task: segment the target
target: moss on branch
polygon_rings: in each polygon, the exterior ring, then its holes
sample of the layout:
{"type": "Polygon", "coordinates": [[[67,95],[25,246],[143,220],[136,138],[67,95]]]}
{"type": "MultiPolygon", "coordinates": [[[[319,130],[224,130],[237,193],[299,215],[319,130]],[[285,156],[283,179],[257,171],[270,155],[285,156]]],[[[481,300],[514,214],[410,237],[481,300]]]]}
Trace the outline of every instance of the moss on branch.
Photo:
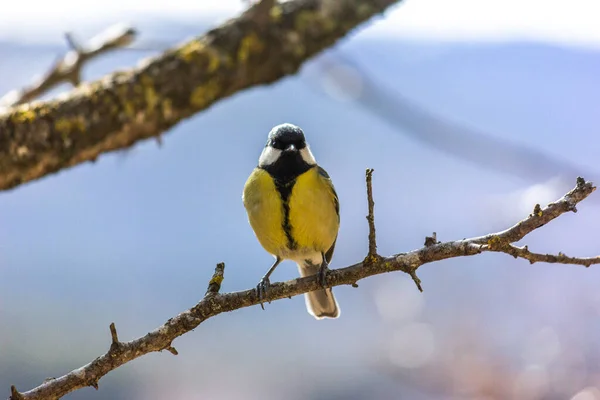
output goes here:
{"type": "Polygon", "coordinates": [[[158,136],[179,122],[209,107],[216,102],[249,87],[271,83],[287,75],[294,74],[305,61],[333,44],[359,24],[397,2],[393,0],[294,0],[279,4],[274,1],[263,0],[239,16],[208,32],[160,55],[133,69],[111,74],[97,81],[82,84],[63,98],[50,101],[30,103],[11,108],[0,116],[0,190],[6,190],[69,167],[88,161],[95,161],[100,154],[126,148],[141,140],[158,136]]]}

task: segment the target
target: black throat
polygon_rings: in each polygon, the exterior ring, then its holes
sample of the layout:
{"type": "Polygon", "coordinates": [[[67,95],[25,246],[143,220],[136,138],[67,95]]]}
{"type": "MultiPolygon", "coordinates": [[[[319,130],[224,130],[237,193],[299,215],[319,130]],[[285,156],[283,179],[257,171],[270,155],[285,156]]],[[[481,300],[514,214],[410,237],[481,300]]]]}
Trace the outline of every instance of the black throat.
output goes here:
{"type": "Polygon", "coordinates": [[[288,186],[288,185],[292,186],[296,178],[313,167],[304,160],[299,152],[295,151],[284,151],[275,163],[261,167],[269,173],[274,179],[277,185],[288,186]]]}
{"type": "Polygon", "coordinates": [[[313,166],[305,162],[299,152],[295,151],[291,152],[283,152],[277,161],[273,164],[261,167],[273,177],[276,188],[280,194],[282,201],[284,214],[283,227],[288,243],[288,248],[293,250],[297,248],[297,244],[294,239],[292,233],[292,228],[289,219],[289,200],[296,178],[313,167],[313,166]]]}

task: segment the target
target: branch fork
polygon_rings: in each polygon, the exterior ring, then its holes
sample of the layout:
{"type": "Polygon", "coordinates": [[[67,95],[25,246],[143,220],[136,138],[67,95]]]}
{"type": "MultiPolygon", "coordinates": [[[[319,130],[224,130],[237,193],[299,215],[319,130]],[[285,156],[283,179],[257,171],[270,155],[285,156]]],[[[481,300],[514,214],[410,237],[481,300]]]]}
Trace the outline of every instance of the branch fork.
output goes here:
{"type": "MultiPolygon", "coordinates": [[[[570,257],[561,252],[556,255],[532,253],[527,246],[521,247],[513,245],[528,234],[563,214],[575,210],[574,206],[596,191],[594,184],[578,178],[577,186],[558,200],[543,207],[535,207],[534,212],[518,223],[503,231],[483,236],[446,242],[438,242],[436,233],[426,239],[425,247],[387,257],[380,256],[376,253],[375,232],[371,183],[373,170],[367,170],[367,196],[369,200],[369,254],[364,261],[347,267],[329,271],[327,281],[330,287],[345,285],[357,286],[356,281],[375,275],[397,271],[405,272],[413,278],[418,289],[422,291],[420,279],[416,275],[416,270],[422,265],[450,258],[475,255],[485,252],[498,252],[529,261],[581,265],[588,267],[593,264],[600,264],[600,256],[586,258],[570,257]]],[[[196,305],[172,318],[156,329],[141,337],[128,342],[120,342],[114,322],[110,326],[112,343],[108,352],[86,365],[58,378],[50,380],[27,392],[21,393],[11,386],[11,400],[24,400],[57,399],[73,391],[86,386],[98,387],[99,379],[114,369],[147,353],[166,350],[174,354],[178,354],[171,344],[176,338],[194,329],[207,319],[222,313],[261,304],[254,288],[238,292],[220,293],[224,275],[225,263],[219,263],[216,267],[204,296],[196,305]]],[[[272,301],[299,295],[322,288],[316,277],[311,276],[272,284],[263,301],[272,301]]]]}

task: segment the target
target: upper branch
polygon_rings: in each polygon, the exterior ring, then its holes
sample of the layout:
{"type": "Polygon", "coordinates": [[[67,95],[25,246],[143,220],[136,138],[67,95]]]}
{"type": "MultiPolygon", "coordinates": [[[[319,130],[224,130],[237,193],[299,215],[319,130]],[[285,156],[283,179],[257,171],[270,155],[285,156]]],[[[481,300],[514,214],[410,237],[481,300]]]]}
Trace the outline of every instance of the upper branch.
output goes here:
{"type": "Polygon", "coordinates": [[[141,140],[157,136],[182,120],[237,92],[252,86],[271,83],[286,75],[294,74],[305,61],[333,44],[355,27],[400,0],[292,0],[278,4],[272,0],[262,0],[237,17],[203,35],[170,50],[133,69],[114,73],[94,82],[81,84],[64,99],[27,104],[10,109],[0,117],[0,190],[5,190],[71,166],[96,159],[101,153],[126,148],[141,140]]]}
{"type": "MultiPolygon", "coordinates": [[[[403,271],[415,277],[414,272],[421,265],[450,258],[475,255],[487,251],[500,252],[534,261],[541,261],[583,265],[600,264],[600,257],[579,259],[562,255],[555,256],[532,253],[527,249],[515,247],[510,243],[522,238],[527,234],[566,212],[575,210],[575,205],[590,195],[597,188],[591,183],[578,178],[576,187],[560,199],[544,208],[536,206],[535,212],[508,230],[486,236],[447,242],[439,242],[435,239],[428,242],[423,248],[387,257],[367,257],[365,261],[345,268],[330,270],[327,275],[327,286],[351,285],[355,286],[356,282],[367,277],[394,271],[403,271]]],[[[27,392],[19,393],[15,387],[11,388],[11,400],[29,400],[56,399],[85,386],[97,387],[99,379],[109,372],[134,359],[151,352],[166,350],[178,354],[171,344],[174,339],[192,330],[209,318],[225,312],[260,304],[255,289],[221,294],[219,292],[224,274],[224,264],[218,264],[203,299],[192,308],[170,319],[160,327],[140,338],[127,342],[120,342],[113,323],[111,327],[112,344],[107,352],[86,365],[58,378],[50,380],[27,392]]],[[[262,301],[269,302],[313,291],[321,288],[318,277],[312,276],[272,284],[262,301]]]]}

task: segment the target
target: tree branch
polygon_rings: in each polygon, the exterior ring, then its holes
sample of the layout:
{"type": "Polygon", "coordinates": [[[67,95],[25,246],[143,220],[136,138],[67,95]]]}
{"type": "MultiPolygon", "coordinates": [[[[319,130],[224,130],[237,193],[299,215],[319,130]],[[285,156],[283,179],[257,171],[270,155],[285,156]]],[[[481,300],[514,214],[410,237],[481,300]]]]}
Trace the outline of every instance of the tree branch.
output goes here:
{"type": "Polygon", "coordinates": [[[487,235],[471,239],[472,242],[480,244],[491,244],[490,242],[514,243],[524,238],[527,234],[551,221],[563,213],[571,211],[577,213],[576,204],[583,200],[597,188],[590,182],[586,182],[583,178],[578,177],[576,183],[576,187],[560,199],[550,204],[543,209],[537,203],[534,208],[533,213],[523,220],[502,232],[487,235]]]}
{"type": "MultiPolygon", "coordinates": [[[[511,244],[534,230],[539,228],[564,213],[576,210],[575,205],[589,196],[597,188],[591,183],[578,178],[576,187],[560,199],[543,208],[536,206],[534,213],[505,231],[474,238],[440,243],[435,239],[426,244],[423,248],[387,257],[368,257],[362,262],[348,267],[328,271],[327,278],[327,286],[351,285],[356,286],[357,281],[371,276],[394,271],[402,271],[415,277],[414,272],[422,265],[450,258],[475,255],[486,251],[500,252],[534,261],[544,261],[568,264],[581,264],[587,266],[600,263],[600,257],[588,258],[575,258],[562,255],[554,256],[531,253],[526,249],[516,247],[511,244]]],[[[127,342],[120,342],[113,323],[110,327],[112,342],[108,352],[89,363],[59,378],[50,380],[27,392],[20,393],[12,386],[10,400],[29,400],[56,399],[85,386],[97,387],[99,379],[114,369],[147,353],[165,350],[178,354],[172,345],[174,339],[194,329],[207,319],[222,313],[260,304],[255,289],[221,294],[219,292],[224,276],[225,265],[221,263],[216,268],[203,299],[192,308],[170,319],[160,327],[140,338],[127,342]]],[[[312,276],[272,284],[262,301],[269,302],[306,293],[321,288],[318,277],[312,276]]]]}
{"type": "Polygon", "coordinates": [[[560,251],[557,255],[536,253],[529,251],[528,246],[518,247],[512,244],[507,244],[501,249],[494,249],[490,248],[487,250],[492,251],[501,252],[512,255],[515,258],[522,258],[530,261],[531,265],[536,262],[556,263],[567,264],[581,265],[588,267],[593,264],[598,264],[600,261],[600,257],[580,258],[567,256],[560,251]]]}
{"type": "Polygon", "coordinates": [[[136,32],[133,28],[122,25],[113,25],[93,38],[84,46],[77,42],[71,33],[66,33],[65,38],[71,50],[55,62],[48,72],[41,78],[20,90],[13,90],[0,99],[0,108],[13,106],[29,102],[41,96],[63,82],[68,82],[77,87],[81,82],[81,72],[85,64],[95,58],[110,51],[127,46],[134,40],[136,32]]]}
{"type": "Polygon", "coordinates": [[[367,203],[368,205],[368,214],[366,218],[368,222],[369,230],[368,242],[369,244],[368,257],[378,257],[377,251],[376,232],[374,214],[374,203],[372,191],[372,175],[374,171],[373,169],[367,169],[366,172],[367,203]]]}
{"type": "Polygon", "coordinates": [[[305,61],[332,45],[355,27],[401,0],[292,0],[280,3],[270,0],[262,0],[237,17],[197,38],[171,49],[133,69],[111,74],[95,82],[81,84],[63,99],[27,104],[12,108],[0,117],[0,190],[6,190],[21,184],[87,161],[93,161],[102,153],[127,148],[141,140],[157,136],[181,121],[221,100],[247,88],[271,83],[287,75],[294,74],[305,61]]]}

